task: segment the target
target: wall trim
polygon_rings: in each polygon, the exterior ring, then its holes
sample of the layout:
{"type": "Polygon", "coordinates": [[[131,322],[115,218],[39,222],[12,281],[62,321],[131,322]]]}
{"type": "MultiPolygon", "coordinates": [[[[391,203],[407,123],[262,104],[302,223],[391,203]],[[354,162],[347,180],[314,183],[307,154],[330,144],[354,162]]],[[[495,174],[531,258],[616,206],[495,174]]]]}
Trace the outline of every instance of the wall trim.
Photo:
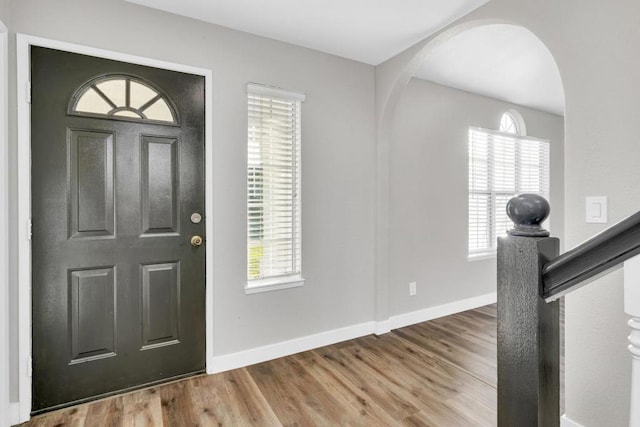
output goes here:
{"type": "Polygon", "coordinates": [[[382,335],[387,333],[391,331],[391,319],[375,322],[374,330],[374,334],[377,335],[382,335]]]}
{"type": "Polygon", "coordinates": [[[368,335],[374,333],[375,322],[372,321],[354,325],[299,338],[229,354],[214,357],[209,365],[213,366],[213,373],[216,373],[239,368],[314,349],[352,339],[368,335]]]}
{"type": "Polygon", "coordinates": [[[490,304],[496,303],[497,299],[497,292],[491,293],[449,303],[403,314],[392,316],[389,321],[391,330],[415,324],[461,312],[490,304]]]}
{"type": "MultiPolygon", "coordinates": [[[[30,77],[30,46],[38,46],[109,59],[203,76],[205,81],[205,210],[208,214],[205,218],[206,234],[210,240],[213,235],[212,215],[213,211],[213,128],[213,94],[213,75],[212,70],[75,44],[17,33],[16,38],[17,119],[18,167],[18,224],[13,224],[18,230],[18,307],[19,312],[18,327],[19,397],[19,419],[13,423],[25,422],[30,419],[31,399],[31,245],[28,224],[31,217],[30,193],[31,185],[30,156],[30,105],[27,100],[27,89],[30,77]]],[[[210,272],[214,271],[213,258],[213,245],[207,245],[206,256],[206,299],[206,361],[212,360],[213,350],[213,276],[210,272]]],[[[207,364],[206,369],[208,373],[212,373],[212,367],[207,364]]]]}
{"type": "Polygon", "coordinates": [[[565,414],[561,416],[561,427],[584,427],[584,426],[572,420],[565,414]]]}
{"type": "Polygon", "coordinates": [[[286,356],[326,346],[372,334],[381,335],[395,329],[476,308],[496,302],[497,294],[492,293],[396,316],[384,321],[372,321],[327,331],[312,335],[229,354],[214,357],[208,365],[212,367],[213,373],[217,373],[240,368],[286,356]]]}
{"type": "Polygon", "coordinates": [[[0,309],[1,314],[0,323],[0,423],[8,423],[12,420],[7,418],[10,410],[10,373],[9,366],[10,362],[9,295],[9,249],[7,236],[9,231],[9,200],[8,195],[9,191],[8,160],[9,155],[8,120],[8,29],[0,20],[0,234],[4,238],[0,239],[0,299],[2,305],[0,309]]]}

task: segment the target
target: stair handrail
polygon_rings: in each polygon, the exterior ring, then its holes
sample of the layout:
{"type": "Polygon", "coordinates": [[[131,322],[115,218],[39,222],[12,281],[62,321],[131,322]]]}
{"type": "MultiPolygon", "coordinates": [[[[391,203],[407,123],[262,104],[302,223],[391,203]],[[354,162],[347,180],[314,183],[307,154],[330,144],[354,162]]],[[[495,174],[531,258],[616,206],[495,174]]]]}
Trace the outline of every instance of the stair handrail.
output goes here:
{"type": "Polygon", "coordinates": [[[582,243],[545,264],[542,269],[543,290],[541,295],[548,301],[552,301],[588,283],[591,279],[595,278],[613,268],[619,267],[623,262],[635,256],[640,254],[640,211],[611,226],[582,243]]]}

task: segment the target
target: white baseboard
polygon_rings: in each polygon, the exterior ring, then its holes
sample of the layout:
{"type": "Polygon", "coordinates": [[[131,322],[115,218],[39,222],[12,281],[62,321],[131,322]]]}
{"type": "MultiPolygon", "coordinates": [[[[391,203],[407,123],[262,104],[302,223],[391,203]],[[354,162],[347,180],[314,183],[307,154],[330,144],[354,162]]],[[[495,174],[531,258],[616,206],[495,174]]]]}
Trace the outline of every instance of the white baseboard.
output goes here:
{"type": "Polygon", "coordinates": [[[566,414],[563,414],[561,418],[561,427],[585,427],[580,424],[568,418],[566,414]]]}
{"type": "Polygon", "coordinates": [[[313,335],[282,342],[234,353],[215,357],[212,360],[212,373],[216,373],[239,368],[298,353],[352,339],[360,337],[374,333],[375,327],[375,322],[364,323],[320,333],[313,335]]]}
{"type": "Polygon", "coordinates": [[[387,333],[391,331],[391,323],[389,319],[387,320],[375,322],[374,333],[376,335],[382,335],[387,333]]]}
{"type": "Polygon", "coordinates": [[[371,334],[381,335],[395,329],[468,310],[496,302],[496,292],[475,297],[392,317],[388,321],[368,322],[328,331],[313,335],[282,342],[234,353],[213,357],[206,370],[209,374],[222,372],[264,362],[270,360],[360,337],[371,334]]]}
{"type": "Polygon", "coordinates": [[[393,316],[390,319],[390,329],[396,329],[415,324],[461,312],[497,302],[497,292],[491,293],[449,303],[425,309],[393,316]]]}

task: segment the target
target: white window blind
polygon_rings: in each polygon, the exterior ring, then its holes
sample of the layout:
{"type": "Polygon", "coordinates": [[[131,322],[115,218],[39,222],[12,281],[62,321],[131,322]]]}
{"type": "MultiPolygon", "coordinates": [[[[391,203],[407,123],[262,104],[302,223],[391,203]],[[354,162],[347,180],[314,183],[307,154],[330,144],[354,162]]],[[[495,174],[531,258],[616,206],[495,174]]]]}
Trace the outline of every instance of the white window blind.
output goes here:
{"type": "Polygon", "coordinates": [[[300,201],[301,177],[301,157],[300,153],[301,137],[301,105],[304,95],[249,83],[248,88],[248,190],[247,198],[248,212],[247,272],[250,287],[268,279],[280,279],[285,281],[301,274],[301,205],[300,201]]]}
{"type": "Polygon", "coordinates": [[[506,213],[506,203],[515,195],[523,193],[534,193],[549,198],[549,141],[507,133],[471,127],[469,133],[469,256],[491,253],[496,250],[497,237],[506,233],[513,225],[506,213]]]}

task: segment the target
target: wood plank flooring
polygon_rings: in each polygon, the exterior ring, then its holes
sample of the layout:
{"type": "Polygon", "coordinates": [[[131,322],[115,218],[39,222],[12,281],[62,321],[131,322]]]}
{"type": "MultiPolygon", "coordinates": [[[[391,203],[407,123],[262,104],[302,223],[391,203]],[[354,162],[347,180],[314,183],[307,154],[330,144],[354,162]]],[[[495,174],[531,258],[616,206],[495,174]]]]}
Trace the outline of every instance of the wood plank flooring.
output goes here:
{"type": "Polygon", "coordinates": [[[114,397],[35,417],[23,427],[94,426],[164,426],[171,427],[196,426],[495,426],[496,419],[496,306],[492,305],[396,330],[381,336],[369,336],[232,371],[209,376],[203,375],[114,397]]]}

